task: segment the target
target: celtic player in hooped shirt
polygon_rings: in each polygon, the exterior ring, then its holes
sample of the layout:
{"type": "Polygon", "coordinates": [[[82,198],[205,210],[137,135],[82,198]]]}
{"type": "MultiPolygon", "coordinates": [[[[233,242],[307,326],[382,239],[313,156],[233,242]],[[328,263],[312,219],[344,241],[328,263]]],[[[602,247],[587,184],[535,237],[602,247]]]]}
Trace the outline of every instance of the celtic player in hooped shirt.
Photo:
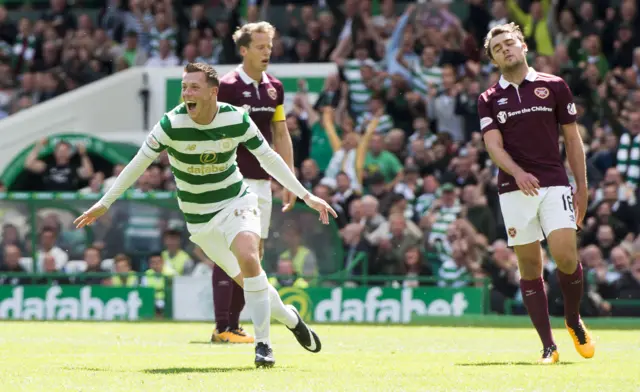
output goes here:
{"type": "Polygon", "coordinates": [[[498,183],[501,210],[507,230],[509,246],[513,246],[516,253],[521,277],[520,284],[524,303],[543,344],[541,363],[556,363],[560,359],[550,326],[547,298],[543,281],[540,242],[546,238],[551,254],[557,265],[556,275],[563,294],[566,326],[579,354],[589,359],[595,354],[595,345],[579,313],[583,289],[583,271],[577,255],[576,230],[584,218],[588,201],[585,154],[576,122],[576,111],[571,91],[563,80],[557,76],[537,72],[528,66],[526,58],[527,47],[518,25],[511,23],[494,27],[485,38],[485,52],[502,74],[501,79],[478,98],[478,112],[482,133],[489,155],[499,168],[498,183]],[[560,133],[562,133],[569,163],[576,180],[576,191],[574,197],[558,146],[560,133]]]}
{"type": "Polygon", "coordinates": [[[153,129],[137,154],[118,177],[112,186],[97,203],[75,220],[78,229],[96,221],[125,190],[129,188],[163,150],[168,151],[172,171],[176,181],[179,206],[183,213],[193,242],[199,245],[211,259],[224,261],[221,266],[244,290],[247,306],[254,326],[255,338],[255,363],[257,367],[271,366],[275,363],[269,338],[270,316],[286,325],[305,349],[312,352],[319,352],[322,344],[314,331],[305,324],[294,307],[284,305],[275,289],[269,283],[260,263],[258,249],[261,232],[260,213],[257,196],[251,192],[236,164],[236,149],[240,143],[253,153],[267,172],[309,206],[319,212],[322,223],[329,224],[329,214],[336,217],[335,211],[323,200],[309,193],[299,182],[284,161],[265,141],[255,124],[244,110],[216,100],[219,83],[216,71],[209,64],[191,63],[185,67],[182,84],[183,103],[165,115],[153,129]],[[215,257],[221,253],[226,257],[215,257]]]}

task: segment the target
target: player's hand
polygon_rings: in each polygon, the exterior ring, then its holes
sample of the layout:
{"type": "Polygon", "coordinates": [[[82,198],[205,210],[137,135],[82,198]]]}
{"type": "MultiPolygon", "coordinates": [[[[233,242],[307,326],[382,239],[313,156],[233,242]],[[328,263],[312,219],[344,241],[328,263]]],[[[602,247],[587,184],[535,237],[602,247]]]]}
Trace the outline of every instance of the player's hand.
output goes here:
{"type": "Polygon", "coordinates": [[[319,219],[323,224],[328,225],[329,221],[328,215],[331,214],[335,218],[337,218],[337,214],[329,205],[329,204],[322,199],[310,193],[309,193],[303,199],[308,206],[320,213],[319,219]]]}
{"type": "Polygon", "coordinates": [[[514,174],[514,177],[519,188],[525,195],[530,196],[534,196],[538,195],[538,190],[540,187],[539,181],[536,177],[531,174],[524,171],[519,172],[514,174]]]}
{"type": "Polygon", "coordinates": [[[294,206],[297,198],[296,195],[289,191],[285,189],[283,189],[282,194],[282,199],[283,205],[282,212],[287,212],[291,210],[294,206]]]}
{"type": "Polygon", "coordinates": [[[97,219],[106,213],[108,209],[104,206],[100,204],[96,203],[95,205],[91,207],[88,211],[85,212],[73,222],[76,226],[77,229],[82,228],[88,225],[92,225],[97,219]]]}
{"type": "Polygon", "coordinates": [[[585,186],[584,188],[577,188],[574,193],[573,198],[574,208],[576,216],[576,224],[578,228],[582,229],[583,221],[585,217],[588,204],[588,190],[585,186]]]}

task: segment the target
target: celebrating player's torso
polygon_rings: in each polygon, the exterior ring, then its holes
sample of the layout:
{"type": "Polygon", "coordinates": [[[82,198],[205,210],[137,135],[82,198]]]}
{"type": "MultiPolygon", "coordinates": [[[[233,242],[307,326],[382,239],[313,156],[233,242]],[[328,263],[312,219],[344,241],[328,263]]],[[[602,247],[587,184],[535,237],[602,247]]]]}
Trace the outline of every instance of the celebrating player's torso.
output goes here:
{"type": "Polygon", "coordinates": [[[237,147],[241,143],[248,148],[255,149],[263,144],[264,139],[250,123],[248,116],[237,108],[218,101],[218,112],[210,125],[198,125],[188,115],[185,104],[181,104],[166,114],[146,139],[142,149],[149,149],[149,156],[166,149],[168,153],[172,172],[175,178],[178,191],[178,200],[180,208],[183,212],[190,232],[194,234],[211,220],[215,214],[246,191],[247,186],[243,181],[243,176],[235,163],[237,147]]]}
{"type": "MultiPolygon", "coordinates": [[[[243,108],[247,111],[269,144],[272,142],[271,122],[286,120],[283,107],[284,95],[283,87],[280,81],[264,72],[262,74],[262,80],[259,84],[249,76],[243,70],[241,65],[221,78],[218,96],[218,100],[243,108]]],[[[267,180],[271,177],[263,170],[255,156],[248,151],[241,145],[237,153],[238,164],[244,176],[249,179],[267,180]]]]}
{"type": "MultiPolygon", "coordinates": [[[[502,135],[505,150],[519,166],[539,179],[541,187],[560,186],[570,185],[559,150],[559,125],[576,122],[576,111],[571,92],[565,82],[560,78],[550,74],[538,73],[531,68],[520,86],[512,85],[501,77],[500,81],[483,93],[478,100],[478,109],[482,132],[498,129],[502,135]]],[[[499,193],[503,193],[518,190],[518,186],[511,176],[500,170],[498,178],[499,193]]]]}

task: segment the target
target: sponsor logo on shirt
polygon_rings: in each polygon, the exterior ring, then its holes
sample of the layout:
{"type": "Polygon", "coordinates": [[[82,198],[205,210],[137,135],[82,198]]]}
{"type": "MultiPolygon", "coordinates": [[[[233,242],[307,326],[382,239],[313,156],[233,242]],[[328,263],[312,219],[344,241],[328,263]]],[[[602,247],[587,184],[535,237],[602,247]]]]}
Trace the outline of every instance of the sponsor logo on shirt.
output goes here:
{"type": "Polygon", "coordinates": [[[497,101],[498,105],[503,105],[507,104],[508,100],[508,98],[504,97],[506,98],[502,98],[497,101]]]}
{"type": "Polygon", "coordinates": [[[188,167],[186,171],[190,174],[199,175],[204,175],[218,173],[226,171],[230,166],[229,164],[221,164],[217,165],[213,164],[207,165],[193,165],[188,167]]]}
{"type": "Polygon", "coordinates": [[[249,105],[243,105],[242,107],[245,111],[249,113],[254,112],[271,112],[273,113],[277,110],[273,107],[252,107],[249,105]]]}
{"type": "Polygon", "coordinates": [[[515,111],[508,112],[500,111],[497,116],[498,121],[502,124],[506,123],[507,119],[516,116],[533,112],[553,112],[553,108],[542,106],[534,106],[530,108],[525,108],[515,111]]]}
{"type": "Polygon", "coordinates": [[[199,159],[202,164],[211,164],[216,162],[217,158],[217,153],[212,151],[206,151],[200,154],[200,159],[199,159]]]}

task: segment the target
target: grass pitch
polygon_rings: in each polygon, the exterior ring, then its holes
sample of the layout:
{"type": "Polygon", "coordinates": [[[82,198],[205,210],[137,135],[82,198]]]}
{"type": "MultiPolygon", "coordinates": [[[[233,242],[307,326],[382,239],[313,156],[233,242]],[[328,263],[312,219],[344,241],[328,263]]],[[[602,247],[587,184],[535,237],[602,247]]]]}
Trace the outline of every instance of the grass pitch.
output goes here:
{"type": "Polygon", "coordinates": [[[125,323],[1,322],[0,327],[0,391],[223,391],[474,391],[640,391],[640,335],[639,331],[592,330],[598,342],[596,356],[589,360],[582,359],[575,351],[567,332],[558,328],[553,330],[560,352],[561,364],[549,366],[534,365],[541,349],[533,328],[484,328],[352,326],[315,325],[315,329],[323,340],[323,352],[313,355],[299,347],[290,332],[277,323],[272,326],[273,344],[277,363],[275,368],[256,370],[253,365],[253,347],[248,345],[212,345],[207,342],[211,329],[210,325],[189,323],[125,323]]]}

